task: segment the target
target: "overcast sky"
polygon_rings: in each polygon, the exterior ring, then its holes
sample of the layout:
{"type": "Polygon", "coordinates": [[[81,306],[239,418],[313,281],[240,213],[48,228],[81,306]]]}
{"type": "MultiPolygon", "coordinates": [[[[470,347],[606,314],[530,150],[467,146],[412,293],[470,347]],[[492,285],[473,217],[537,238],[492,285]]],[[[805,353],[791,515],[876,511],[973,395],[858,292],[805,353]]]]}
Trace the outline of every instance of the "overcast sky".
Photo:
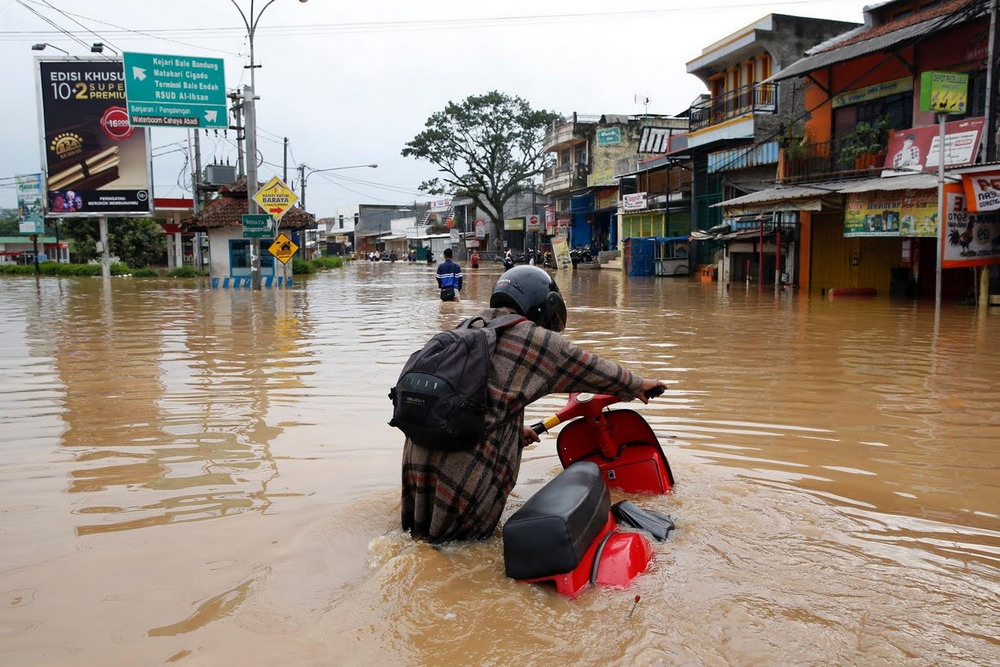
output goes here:
{"type": "MultiPolygon", "coordinates": [[[[299,192],[297,165],[304,163],[316,169],[375,163],[380,166],[312,174],[307,180],[307,208],[321,218],[358,203],[402,204],[429,199],[417,187],[437,171],[428,163],[400,156],[400,151],[446,103],[493,90],[522,97],[534,107],[568,114],[679,114],[706,88],[685,67],[705,48],[770,13],[862,22],[867,0],[822,0],[755,2],[744,0],[639,0],[618,3],[605,0],[508,0],[496,3],[443,0],[308,0],[277,0],[261,14],[265,0],[255,0],[254,11],[259,18],[254,40],[257,70],[259,145],[264,160],[259,180],[283,175],[284,137],[288,139],[288,182],[299,192]]],[[[0,0],[0,62],[4,63],[5,83],[0,115],[0,208],[16,207],[12,176],[40,172],[41,154],[34,43],[50,43],[43,55],[62,56],[54,47],[89,58],[92,42],[102,42],[116,51],[223,58],[228,89],[247,85],[248,31],[232,0],[0,0]]],[[[155,197],[190,197],[186,129],[152,128],[155,197]]],[[[202,131],[202,163],[236,163],[235,133],[202,131]]],[[[251,0],[235,0],[249,15],[251,0]]]]}

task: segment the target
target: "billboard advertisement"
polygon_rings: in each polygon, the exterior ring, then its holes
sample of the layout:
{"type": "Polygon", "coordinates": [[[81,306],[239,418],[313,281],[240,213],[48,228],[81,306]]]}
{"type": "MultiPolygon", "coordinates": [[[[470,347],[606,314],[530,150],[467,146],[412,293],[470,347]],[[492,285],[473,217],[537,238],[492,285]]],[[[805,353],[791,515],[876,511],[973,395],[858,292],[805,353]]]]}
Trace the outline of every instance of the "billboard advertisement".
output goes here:
{"type": "MultiPolygon", "coordinates": [[[[894,131],[889,140],[886,159],[881,176],[892,176],[914,171],[936,173],[940,162],[941,149],[940,144],[940,126],[927,126],[894,131]]],[[[945,123],[944,162],[946,168],[975,164],[984,127],[984,118],[979,117],[945,123]]]]}
{"type": "Polygon", "coordinates": [[[937,235],[939,214],[936,190],[930,189],[915,190],[875,191],[848,194],[845,202],[844,237],[871,237],[880,236],[903,237],[933,237],[937,235]]]}
{"type": "Polygon", "coordinates": [[[117,60],[97,59],[55,59],[37,61],[41,114],[46,196],[46,217],[149,215],[153,200],[149,167],[150,161],[146,130],[129,125],[122,62],[117,60]]]}
{"type": "Polygon", "coordinates": [[[44,230],[44,207],[42,201],[43,196],[41,174],[31,174],[15,176],[16,185],[19,223],[19,232],[23,234],[42,234],[44,230]]]}
{"type": "Polygon", "coordinates": [[[945,184],[945,192],[947,217],[942,240],[942,268],[955,268],[1000,264],[1000,245],[996,242],[1000,237],[1000,215],[996,212],[970,212],[967,207],[966,193],[960,184],[945,184]]]}

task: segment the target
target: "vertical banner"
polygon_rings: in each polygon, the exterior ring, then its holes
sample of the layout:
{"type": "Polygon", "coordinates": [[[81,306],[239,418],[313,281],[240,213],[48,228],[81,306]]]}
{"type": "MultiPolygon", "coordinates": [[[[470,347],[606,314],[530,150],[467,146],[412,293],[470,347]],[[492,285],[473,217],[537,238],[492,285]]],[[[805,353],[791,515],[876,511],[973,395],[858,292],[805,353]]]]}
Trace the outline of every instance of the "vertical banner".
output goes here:
{"type": "Polygon", "coordinates": [[[556,262],[557,269],[569,269],[573,267],[566,236],[559,236],[551,239],[552,247],[556,262]]]}
{"type": "Polygon", "coordinates": [[[41,173],[26,175],[15,176],[19,222],[19,231],[23,234],[44,234],[44,211],[41,173]]]}
{"type": "Polygon", "coordinates": [[[48,217],[123,215],[150,215],[152,200],[147,130],[134,128],[128,122],[122,61],[102,59],[38,60],[43,147],[46,177],[45,181],[47,213],[48,217]]]}

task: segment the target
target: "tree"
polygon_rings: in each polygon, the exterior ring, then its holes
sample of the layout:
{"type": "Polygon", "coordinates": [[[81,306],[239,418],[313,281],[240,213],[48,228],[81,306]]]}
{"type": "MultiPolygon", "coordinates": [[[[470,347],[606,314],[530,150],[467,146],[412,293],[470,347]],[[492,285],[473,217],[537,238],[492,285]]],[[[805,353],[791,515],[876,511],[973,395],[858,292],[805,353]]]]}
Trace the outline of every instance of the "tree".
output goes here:
{"type": "Polygon", "coordinates": [[[546,126],[560,116],[553,112],[532,109],[525,100],[494,91],[481,95],[468,97],[461,103],[449,102],[444,111],[434,113],[425,123],[426,129],[405,145],[402,156],[429,160],[445,175],[422,183],[419,189],[433,195],[450,194],[470,197],[498,226],[502,226],[504,206],[510,198],[525,191],[548,164],[542,141],[546,126]]]}
{"type": "MultiPolygon", "coordinates": [[[[163,263],[166,239],[159,224],[149,218],[115,218],[108,221],[108,233],[109,253],[117,257],[131,268],[143,268],[153,264],[163,263]]],[[[95,218],[65,218],[63,225],[64,235],[74,240],[73,249],[79,259],[84,262],[97,258],[96,244],[99,239],[99,223],[95,218]]]]}
{"type": "Polygon", "coordinates": [[[0,209],[0,236],[16,236],[20,234],[19,227],[18,209],[0,209]]]}

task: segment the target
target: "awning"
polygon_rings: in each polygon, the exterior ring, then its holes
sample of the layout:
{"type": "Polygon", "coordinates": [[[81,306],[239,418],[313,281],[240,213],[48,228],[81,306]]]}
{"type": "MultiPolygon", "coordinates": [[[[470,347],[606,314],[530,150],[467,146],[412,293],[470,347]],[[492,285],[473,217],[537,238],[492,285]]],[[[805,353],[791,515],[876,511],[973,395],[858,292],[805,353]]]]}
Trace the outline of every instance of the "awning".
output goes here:
{"type": "Polygon", "coordinates": [[[950,13],[927,21],[904,27],[886,34],[881,34],[866,40],[835,47],[798,60],[763,82],[768,83],[780,81],[796,77],[836,64],[881,51],[887,51],[900,44],[940,30],[955,19],[954,14],[950,13]]]}
{"type": "MultiPolygon", "coordinates": [[[[826,197],[832,194],[842,194],[878,191],[917,190],[936,188],[938,179],[936,175],[928,173],[907,174],[843,181],[830,181],[808,185],[776,186],[714,204],[711,207],[733,207],[763,204],[779,204],[780,206],[766,207],[775,210],[821,210],[812,206],[817,197],[826,197]]],[[[955,177],[945,177],[950,182],[958,182],[955,177]]]]}
{"type": "Polygon", "coordinates": [[[778,202],[794,202],[798,200],[821,198],[839,192],[838,188],[843,182],[827,182],[808,185],[800,185],[778,186],[761,190],[711,205],[712,207],[733,206],[778,202]]]}
{"type": "MultiPolygon", "coordinates": [[[[923,172],[911,174],[885,177],[877,177],[847,182],[839,191],[844,194],[865,192],[881,190],[885,191],[930,189],[938,187],[938,175],[923,172]]],[[[946,182],[958,182],[955,178],[946,176],[946,182]]]]}

